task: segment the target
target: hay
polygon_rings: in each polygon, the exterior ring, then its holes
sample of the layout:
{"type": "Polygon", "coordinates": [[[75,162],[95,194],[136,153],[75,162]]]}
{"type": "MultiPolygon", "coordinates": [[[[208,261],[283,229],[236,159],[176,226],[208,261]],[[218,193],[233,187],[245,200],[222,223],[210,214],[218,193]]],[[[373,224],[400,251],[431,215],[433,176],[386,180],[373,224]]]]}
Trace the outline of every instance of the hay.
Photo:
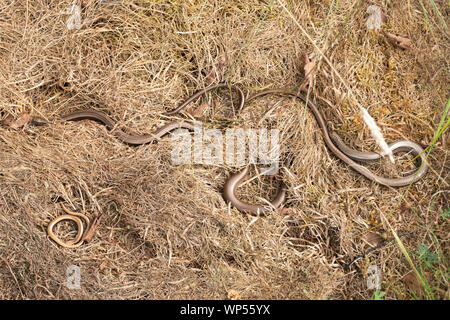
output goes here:
{"type": "MultiPolygon", "coordinates": [[[[222,89],[196,102],[194,106],[210,105],[202,121],[206,127],[279,128],[283,157],[294,159],[280,170],[289,189],[287,205],[292,214],[285,216],[274,214],[256,219],[228,207],[220,194],[226,178],[239,168],[225,165],[172,165],[170,156],[173,143],[167,138],[157,144],[132,147],[122,144],[102,126],[91,122],[63,123],[42,127],[27,126],[19,131],[0,127],[0,299],[226,299],[229,290],[236,290],[242,299],[369,299],[374,293],[366,288],[365,271],[372,263],[381,266],[386,299],[411,297],[400,279],[411,270],[395,243],[372,253],[348,272],[341,267],[366,249],[363,237],[369,230],[388,236],[391,231],[379,216],[382,211],[396,231],[415,231],[401,240],[413,253],[421,242],[432,243],[428,224],[439,208],[448,205],[441,178],[448,179],[448,152],[443,134],[429,158],[432,172],[405,192],[407,188],[387,188],[375,184],[357,174],[328,152],[312,114],[298,101],[270,96],[253,101],[237,116],[231,112],[229,95],[222,89]],[[93,241],[77,249],[62,249],[48,239],[45,226],[62,211],[51,199],[54,195],[65,198],[72,210],[84,211],[92,217],[103,212],[103,220],[93,241]],[[66,267],[73,264],[81,267],[81,290],[71,290],[66,287],[66,267]]],[[[261,1],[83,1],[81,30],[67,30],[63,13],[71,1],[3,1],[0,5],[0,103],[2,118],[27,112],[50,119],[77,109],[95,108],[106,112],[122,126],[139,133],[149,133],[169,121],[160,114],[174,108],[195,91],[208,85],[212,71],[226,57],[220,76],[250,92],[271,87],[295,88],[303,81],[302,52],[315,52],[312,45],[276,0],[271,6],[261,1]]],[[[389,3],[387,31],[407,35],[415,41],[410,51],[398,50],[379,34],[365,29],[365,5],[352,1],[329,2],[288,2],[285,6],[313,38],[379,124],[388,141],[406,138],[426,145],[431,142],[447,98],[448,64],[444,56],[449,43],[437,16],[432,16],[433,30],[429,28],[418,4],[389,3]]],[[[352,145],[363,150],[377,150],[367,129],[363,126],[356,105],[329,66],[315,53],[319,65],[310,98],[319,105],[332,127],[352,145]]],[[[278,181],[265,176],[238,189],[243,198],[253,201],[274,196],[278,181]]],[[[448,221],[440,220],[432,231],[442,252],[448,257],[448,221]]],[[[448,278],[435,277],[430,284],[439,287],[437,298],[448,297],[448,278]]],[[[370,167],[385,175],[390,163],[383,161],[370,167]]],[[[69,237],[70,225],[61,225],[58,232],[69,237]]],[[[435,1],[442,12],[446,10],[445,2],[435,1]]]]}

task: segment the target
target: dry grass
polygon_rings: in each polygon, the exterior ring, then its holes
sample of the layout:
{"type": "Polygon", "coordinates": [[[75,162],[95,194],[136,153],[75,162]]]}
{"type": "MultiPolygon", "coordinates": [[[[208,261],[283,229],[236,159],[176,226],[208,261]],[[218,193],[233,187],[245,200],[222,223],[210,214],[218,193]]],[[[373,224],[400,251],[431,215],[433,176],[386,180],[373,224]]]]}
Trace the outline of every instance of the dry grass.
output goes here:
{"type": "MultiPolygon", "coordinates": [[[[316,122],[300,102],[287,99],[271,112],[267,112],[280,98],[266,97],[247,105],[243,113],[232,115],[227,92],[218,91],[195,104],[209,103],[208,114],[202,119],[206,127],[280,128],[283,155],[296,155],[293,161],[281,169],[289,190],[287,206],[292,210],[289,216],[275,214],[256,219],[228,207],[221,195],[223,183],[237,167],[205,165],[171,165],[171,140],[132,148],[121,143],[103,127],[92,122],[62,123],[45,127],[27,126],[19,131],[0,127],[0,299],[207,299],[225,299],[232,288],[244,299],[371,299],[374,293],[366,287],[366,269],[372,264],[380,266],[386,299],[408,299],[416,295],[402,278],[412,269],[394,241],[346,269],[342,267],[368,248],[363,237],[369,230],[388,237],[393,236],[387,222],[399,233],[410,232],[400,238],[417,266],[424,266],[423,259],[415,253],[423,242],[440,255],[438,262],[423,270],[432,274],[430,282],[435,299],[448,299],[448,220],[436,216],[448,206],[448,132],[443,133],[429,157],[430,170],[426,177],[409,188],[388,188],[373,183],[355,173],[326,149],[316,122]],[[77,249],[62,249],[48,239],[45,227],[62,210],[50,199],[54,196],[62,196],[73,210],[83,211],[93,216],[103,212],[103,219],[94,241],[77,249]],[[66,266],[79,265],[82,273],[81,290],[70,290],[65,286],[66,266]]],[[[426,145],[432,141],[448,97],[448,5],[445,1],[392,1],[376,1],[390,17],[385,30],[408,36],[415,43],[409,52],[394,47],[379,33],[365,30],[366,4],[356,1],[194,1],[105,1],[83,1],[83,28],[71,31],[64,26],[68,15],[61,14],[71,1],[11,0],[0,2],[0,109],[3,117],[27,112],[50,119],[78,109],[94,108],[104,111],[134,132],[147,133],[167,122],[160,114],[176,107],[192,93],[208,85],[210,71],[226,56],[221,76],[250,92],[269,87],[297,87],[303,78],[302,52],[312,53],[319,64],[310,98],[318,104],[329,121],[329,127],[339,132],[352,145],[363,150],[377,150],[359,116],[356,101],[367,107],[382,129],[388,141],[407,138],[426,145]],[[301,25],[352,89],[353,98],[340,79],[297,26],[301,25]],[[61,90],[59,83],[71,83],[72,90],[61,90]]],[[[274,194],[278,184],[269,177],[242,186],[240,193],[252,201],[274,194]]],[[[385,174],[388,160],[371,167],[385,174]]],[[[61,225],[59,233],[70,230],[68,225],[61,225]]]]}

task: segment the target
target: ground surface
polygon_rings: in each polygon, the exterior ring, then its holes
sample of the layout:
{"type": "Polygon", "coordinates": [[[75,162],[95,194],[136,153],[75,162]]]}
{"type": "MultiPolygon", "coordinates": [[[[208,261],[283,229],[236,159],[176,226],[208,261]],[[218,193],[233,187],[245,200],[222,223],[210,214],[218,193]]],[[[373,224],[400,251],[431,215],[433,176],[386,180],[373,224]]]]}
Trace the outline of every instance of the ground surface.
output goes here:
{"type": "MultiPolygon", "coordinates": [[[[423,179],[409,187],[389,188],[373,183],[350,169],[326,148],[316,121],[300,101],[269,96],[250,103],[240,114],[232,114],[228,91],[218,90],[196,102],[193,108],[207,108],[199,118],[207,128],[279,128],[283,155],[292,155],[281,169],[288,191],[289,216],[272,213],[267,217],[254,218],[227,206],[220,193],[226,179],[240,167],[223,165],[173,165],[170,156],[174,143],[167,139],[157,144],[131,147],[119,142],[104,126],[88,121],[37,127],[27,124],[22,128],[0,127],[0,298],[11,299],[208,299],[226,299],[233,289],[244,299],[373,299],[449,298],[448,279],[449,230],[448,217],[449,132],[441,133],[427,159],[431,168],[423,179]],[[47,238],[46,225],[63,211],[51,198],[62,197],[71,209],[85,212],[92,217],[103,212],[103,219],[92,241],[76,249],[63,249],[47,238]],[[395,230],[402,242],[393,241],[361,258],[348,269],[343,267],[378,241],[374,234],[391,239],[395,230]],[[72,264],[81,267],[81,290],[66,288],[66,268],[72,264]],[[367,289],[368,269],[372,264],[381,268],[381,289],[367,289]],[[412,273],[412,263],[422,275],[422,285],[412,273]]],[[[71,1],[0,1],[0,118],[30,114],[51,119],[75,110],[91,108],[104,111],[132,132],[149,133],[169,120],[160,115],[178,106],[187,96],[221,79],[239,85],[247,94],[268,88],[297,88],[304,79],[303,51],[313,57],[317,66],[309,96],[327,117],[329,128],[338,132],[354,149],[379,151],[358,113],[357,103],[366,107],[378,123],[387,141],[410,139],[426,146],[432,143],[441,120],[448,121],[446,113],[449,77],[448,2],[435,0],[409,1],[375,1],[389,17],[384,30],[410,38],[413,46],[405,51],[393,45],[377,30],[368,31],[365,24],[367,4],[360,1],[218,1],[81,1],[81,29],[68,30],[66,22],[70,15],[64,13],[71,1]]],[[[239,191],[243,198],[256,202],[275,193],[279,182],[267,176],[244,185],[239,191]]],[[[369,167],[380,174],[393,174],[402,168],[400,159],[395,166],[384,160],[369,167]]],[[[63,223],[56,228],[60,237],[74,229],[72,225],[63,223]]],[[[188,119],[187,114],[173,117],[188,119]]]]}

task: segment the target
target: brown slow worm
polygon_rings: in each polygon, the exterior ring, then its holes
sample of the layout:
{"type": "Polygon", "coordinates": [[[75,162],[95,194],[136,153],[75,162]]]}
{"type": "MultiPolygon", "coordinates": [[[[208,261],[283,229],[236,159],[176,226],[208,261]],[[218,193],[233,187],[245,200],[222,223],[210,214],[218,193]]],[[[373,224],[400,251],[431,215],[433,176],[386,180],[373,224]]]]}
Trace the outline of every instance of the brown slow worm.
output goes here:
{"type": "Polygon", "coordinates": [[[164,113],[163,115],[170,116],[168,115],[173,115],[179,112],[183,109],[190,103],[202,95],[212,90],[220,88],[227,88],[235,90],[239,95],[239,106],[238,111],[241,111],[243,109],[245,102],[245,96],[242,90],[238,87],[234,85],[224,82],[214,85],[212,85],[204,89],[197,92],[190,97],[183,103],[177,108],[169,112],[164,113]]]}
{"type": "MultiPolygon", "coordinates": [[[[176,129],[183,128],[191,130],[195,129],[192,124],[181,121],[176,121],[167,124],[160,128],[153,134],[135,135],[131,135],[119,130],[113,130],[113,134],[121,141],[127,144],[134,145],[140,145],[157,141],[168,133],[176,129]]],[[[94,110],[85,110],[83,111],[76,111],[60,118],[61,120],[72,121],[78,121],[87,119],[97,121],[105,125],[110,130],[114,129],[115,123],[106,113],[94,110]]],[[[51,123],[47,121],[36,117],[32,119],[32,123],[36,125],[41,125],[51,123]]]]}
{"type": "MultiPolygon", "coordinates": [[[[113,133],[120,141],[132,145],[140,145],[155,142],[170,132],[176,129],[183,128],[194,130],[194,126],[192,124],[181,121],[177,121],[169,123],[160,128],[154,134],[135,135],[131,135],[119,130],[114,130],[115,122],[108,115],[103,112],[92,110],[83,110],[81,111],[77,111],[61,117],[61,120],[70,121],[78,121],[87,119],[97,121],[105,125],[109,130],[113,130],[113,133]]],[[[208,87],[195,93],[177,108],[175,110],[165,113],[166,116],[173,115],[179,112],[196,99],[201,96],[212,90],[220,88],[229,88],[234,90],[239,94],[240,100],[238,111],[243,108],[245,101],[245,97],[241,89],[236,86],[225,83],[219,83],[208,87]]],[[[39,117],[33,117],[31,123],[35,125],[44,125],[52,122],[39,117]]]]}
{"type": "Polygon", "coordinates": [[[61,204],[62,208],[67,214],[62,215],[58,217],[51,221],[47,227],[47,231],[50,238],[58,244],[63,247],[68,248],[75,248],[81,246],[84,240],[85,229],[84,228],[83,223],[80,217],[85,220],[86,226],[89,226],[90,221],[88,217],[84,214],[72,211],[66,208],[62,202],[61,204]],[[69,241],[65,242],[60,239],[54,234],[53,229],[58,222],[68,220],[74,221],[77,225],[77,234],[74,239],[69,241]]]}
{"type": "MultiPolygon", "coordinates": [[[[285,96],[293,96],[305,102],[313,113],[318,124],[321,129],[323,136],[326,145],[333,154],[359,173],[369,179],[382,185],[395,187],[408,185],[416,181],[425,175],[427,168],[426,159],[422,148],[417,144],[413,142],[404,140],[395,142],[389,145],[392,151],[409,151],[420,158],[421,164],[418,170],[413,174],[399,178],[387,178],[376,175],[365,167],[355,162],[354,160],[365,161],[378,160],[381,156],[375,153],[369,152],[362,152],[352,149],[345,145],[336,133],[330,136],[325,120],[317,106],[300,94],[292,92],[288,92],[282,89],[270,89],[259,92],[247,99],[247,102],[259,97],[269,94],[275,94],[285,96]]],[[[248,167],[231,176],[226,183],[223,193],[225,199],[238,209],[244,211],[254,214],[264,212],[269,208],[259,205],[251,204],[241,201],[236,195],[236,189],[240,184],[248,171],[248,167]]],[[[271,202],[272,207],[276,209],[284,202],[285,196],[286,186],[282,184],[274,201],[271,202]]]]}
{"type": "MultiPolygon", "coordinates": [[[[387,144],[393,153],[400,152],[410,152],[414,156],[420,158],[422,164],[415,173],[405,176],[401,178],[391,179],[394,183],[391,183],[390,186],[403,186],[411,184],[424,176],[427,171],[427,167],[424,149],[414,141],[402,140],[387,144]]],[[[332,133],[330,137],[331,139],[342,152],[350,158],[357,161],[372,161],[380,159],[382,157],[380,154],[373,152],[363,152],[349,148],[336,133],[332,133]]]]}
{"type": "Polygon", "coordinates": [[[276,209],[282,205],[285,201],[286,197],[286,186],[282,183],[274,199],[270,202],[270,206],[258,205],[248,203],[243,201],[238,198],[236,194],[236,190],[243,181],[248,172],[249,168],[248,166],[242,170],[230,176],[227,180],[224,187],[224,198],[239,210],[261,215],[264,214],[272,208],[276,209]]]}
{"type": "MultiPolygon", "coordinates": [[[[176,122],[171,122],[161,127],[152,134],[134,135],[126,133],[120,130],[113,130],[113,134],[122,142],[132,145],[139,145],[157,141],[165,135],[176,129],[183,128],[194,130],[194,126],[189,123],[181,121],[174,121],[176,122]]],[[[95,110],[86,110],[82,111],[76,111],[62,117],[61,120],[72,121],[86,120],[87,119],[97,121],[105,125],[110,130],[114,129],[115,123],[106,113],[95,110]]],[[[32,119],[32,123],[36,125],[41,125],[50,123],[50,122],[36,117],[32,119]]]]}

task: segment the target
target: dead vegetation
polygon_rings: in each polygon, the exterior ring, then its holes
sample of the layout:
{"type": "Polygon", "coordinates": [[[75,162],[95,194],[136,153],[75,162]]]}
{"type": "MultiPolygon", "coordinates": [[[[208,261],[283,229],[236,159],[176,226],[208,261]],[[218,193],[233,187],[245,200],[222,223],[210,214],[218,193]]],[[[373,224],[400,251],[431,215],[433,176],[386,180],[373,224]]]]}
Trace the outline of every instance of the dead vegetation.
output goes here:
{"type": "MultiPolygon", "coordinates": [[[[426,298],[403,254],[394,241],[358,260],[347,271],[344,267],[377,241],[393,236],[387,222],[398,232],[415,265],[423,268],[436,299],[448,299],[448,218],[441,212],[448,212],[448,132],[442,133],[428,158],[431,169],[425,178],[410,187],[388,188],[376,184],[355,173],[326,149],[313,116],[297,101],[270,96],[252,102],[239,114],[233,113],[227,90],[219,90],[196,102],[190,114],[202,117],[204,127],[278,128],[285,162],[282,172],[288,191],[289,216],[275,214],[258,218],[243,214],[227,206],[220,193],[227,177],[239,168],[222,165],[173,165],[170,156],[174,143],[167,138],[157,144],[132,147],[122,144],[102,126],[88,121],[40,126],[0,127],[0,299],[230,299],[372,299],[375,291],[366,288],[367,267],[380,265],[385,299],[426,298]],[[62,196],[71,210],[83,211],[91,217],[104,215],[91,242],[73,250],[61,248],[47,238],[46,225],[63,211],[51,198],[62,196]],[[66,287],[66,268],[72,264],[81,267],[81,290],[71,290],[66,287]],[[417,251],[422,243],[439,257],[429,266],[417,251]]],[[[321,107],[330,127],[359,150],[377,150],[358,113],[355,99],[369,110],[389,142],[405,138],[428,146],[433,140],[448,97],[448,5],[443,1],[403,2],[376,1],[388,18],[383,30],[413,39],[409,51],[395,47],[378,31],[365,29],[366,4],[356,1],[221,1],[215,0],[195,1],[81,1],[82,29],[69,30],[66,26],[68,1],[8,0],[0,2],[0,120],[27,114],[52,119],[75,110],[93,108],[106,112],[122,126],[139,133],[149,133],[169,120],[160,114],[175,108],[192,93],[219,80],[231,81],[250,93],[266,88],[286,87],[297,90],[304,78],[305,52],[314,63],[314,77],[310,77],[308,97],[321,107]],[[353,98],[332,69],[297,26],[301,25],[352,89],[353,98]]],[[[243,197],[253,201],[275,194],[278,185],[274,178],[256,179],[239,189],[243,197]]],[[[58,225],[57,232],[66,238],[74,234],[69,223],[58,225]]],[[[386,173],[387,160],[370,168],[386,173]]]]}

